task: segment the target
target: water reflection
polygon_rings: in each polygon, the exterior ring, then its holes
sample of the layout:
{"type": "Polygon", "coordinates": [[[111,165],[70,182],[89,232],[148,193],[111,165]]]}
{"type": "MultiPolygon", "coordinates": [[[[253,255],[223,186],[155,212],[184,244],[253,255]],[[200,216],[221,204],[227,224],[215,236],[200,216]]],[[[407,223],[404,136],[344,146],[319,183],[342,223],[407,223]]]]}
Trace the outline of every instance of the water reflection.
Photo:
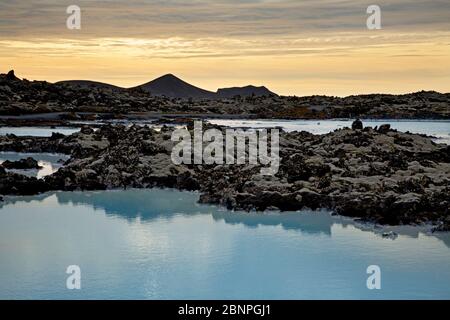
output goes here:
{"type": "MultiPolygon", "coordinates": [[[[229,225],[241,225],[253,229],[262,226],[279,226],[286,230],[291,230],[312,235],[319,234],[331,237],[333,226],[337,225],[346,228],[351,226],[362,232],[374,233],[381,238],[384,233],[392,231],[401,236],[417,239],[422,236],[432,236],[442,241],[450,249],[450,233],[430,233],[431,226],[379,226],[365,223],[341,216],[336,216],[325,210],[318,211],[304,210],[297,212],[237,212],[226,210],[224,208],[211,205],[197,204],[199,194],[195,192],[182,192],[172,189],[130,189],[128,190],[59,192],[48,193],[35,196],[24,196],[6,197],[4,202],[0,202],[0,210],[3,206],[15,204],[19,202],[43,201],[54,196],[60,205],[87,206],[102,211],[108,216],[126,220],[131,223],[138,219],[142,223],[150,223],[155,220],[162,219],[169,220],[178,216],[211,215],[214,221],[218,222],[222,221],[229,225]]],[[[388,241],[396,241],[393,239],[384,239],[388,241]]]]}
{"type": "Polygon", "coordinates": [[[196,204],[199,194],[165,189],[90,192],[57,192],[25,197],[7,197],[0,204],[0,299],[265,299],[412,299],[449,298],[450,251],[442,242],[423,233],[416,233],[418,239],[400,235],[393,241],[378,236],[366,226],[364,233],[357,223],[345,218],[332,216],[325,212],[252,213],[232,212],[213,206],[196,204]],[[66,267],[72,264],[78,264],[83,270],[83,289],[75,292],[66,289],[66,267]],[[367,280],[366,267],[371,264],[381,265],[383,272],[383,290],[367,290],[365,285],[367,280]]]}
{"type": "Polygon", "coordinates": [[[128,190],[104,191],[82,192],[58,192],[55,194],[59,204],[88,205],[92,207],[96,210],[103,210],[106,214],[132,221],[139,217],[143,221],[151,221],[155,219],[163,217],[168,218],[178,215],[206,214],[211,212],[212,207],[197,204],[198,194],[193,192],[181,192],[174,190],[164,189],[154,189],[150,190],[142,189],[130,189],[128,190]]]}
{"type": "Polygon", "coordinates": [[[8,127],[0,127],[0,136],[3,136],[7,134],[13,134],[17,136],[25,136],[46,137],[50,137],[54,133],[60,133],[66,135],[70,135],[80,131],[80,128],[64,127],[8,127]]]}
{"type": "Polygon", "coordinates": [[[258,213],[231,212],[227,211],[215,211],[211,213],[214,220],[218,221],[222,220],[228,224],[234,225],[241,224],[249,228],[256,228],[260,226],[280,226],[286,230],[295,230],[310,234],[322,234],[331,236],[331,228],[334,223],[337,223],[337,219],[331,216],[329,212],[324,211],[320,212],[316,212],[305,210],[301,212],[286,212],[282,213],[278,212],[258,213]]]}
{"type": "MultiPolygon", "coordinates": [[[[315,134],[324,134],[347,127],[351,127],[353,120],[341,120],[337,119],[333,120],[238,120],[216,119],[207,120],[214,124],[239,128],[267,128],[280,127],[287,132],[298,131],[306,131],[315,134]]],[[[390,124],[392,128],[402,132],[409,132],[429,135],[435,137],[435,142],[440,143],[450,144],[450,121],[446,120],[406,120],[384,119],[363,119],[364,126],[376,127],[382,124],[390,124]]]]}

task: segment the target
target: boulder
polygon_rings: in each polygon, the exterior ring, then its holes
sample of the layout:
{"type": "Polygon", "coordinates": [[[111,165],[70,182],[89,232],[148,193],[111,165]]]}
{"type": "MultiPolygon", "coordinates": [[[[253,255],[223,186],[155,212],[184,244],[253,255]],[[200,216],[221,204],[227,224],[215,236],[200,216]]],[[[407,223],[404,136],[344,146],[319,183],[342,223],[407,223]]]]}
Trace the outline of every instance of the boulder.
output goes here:
{"type": "Polygon", "coordinates": [[[361,120],[359,119],[355,120],[352,124],[352,130],[362,130],[363,128],[363,124],[361,120]]]}
{"type": "Polygon", "coordinates": [[[390,125],[391,124],[382,124],[377,130],[378,133],[385,134],[389,132],[391,128],[390,125]]]}
{"type": "Polygon", "coordinates": [[[50,138],[50,140],[57,140],[62,139],[66,136],[64,134],[56,132],[52,132],[52,134],[50,138]]]}
{"type": "Polygon", "coordinates": [[[94,130],[88,126],[87,127],[86,125],[82,127],[80,131],[81,133],[86,134],[93,134],[94,132],[94,130]]]}

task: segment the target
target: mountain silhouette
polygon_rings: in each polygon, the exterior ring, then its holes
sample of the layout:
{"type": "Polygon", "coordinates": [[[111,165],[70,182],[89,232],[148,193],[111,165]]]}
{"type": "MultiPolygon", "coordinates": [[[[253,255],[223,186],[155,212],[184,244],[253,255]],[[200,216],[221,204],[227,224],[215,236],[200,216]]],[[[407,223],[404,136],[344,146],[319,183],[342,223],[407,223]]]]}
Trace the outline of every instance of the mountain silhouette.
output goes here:
{"type": "Polygon", "coordinates": [[[259,87],[250,85],[243,87],[222,88],[215,92],[210,91],[197,87],[186,82],[172,74],[167,74],[144,84],[134,87],[128,89],[101,82],[86,80],[74,80],[60,81],[55,84],[60,84],[80,87],[85,88],[95,88],[117,90],[143,90],[155,96],[165,96],[171,98],[183,98],[206,99],[232,98],[236,96],[246,97],[249,96],[262,96],[277,95],[263,86],[259,87]]]}
{"type": "Polygon", "coordinates": [[[248,96],[267,96],[276,95],[276,94],[272,92],[265,87],[264,86],[258,87],[250,85],[248,86],[242,87],[238,87],[226,88],[218,89],[217,94],[220,98],[231,98],[237,96],[247,97],[248,96]]]}
{"type": "Polygon", "coordinates": [[[138,86],[132,89],[140,88],[145,91],[149,92],[153,95],[158,96],[164,96],[174,98],[214,98],[216,93],[209,91],[205,90],[194,86],[184,81],[177,77],[172,74],[167,74],[156,79],[142,85],[138,86]]]}
{"type": "Polygon", "coordinates": [[[55,84],[61,84],[65,85],[76,86],[84,88],[98,88],[102,89],[121,90],[125,90],[127,89],[123,88],[113,85],[101,82],[86,80],[69,80],[65,81],[60,81],[55,84]]]}

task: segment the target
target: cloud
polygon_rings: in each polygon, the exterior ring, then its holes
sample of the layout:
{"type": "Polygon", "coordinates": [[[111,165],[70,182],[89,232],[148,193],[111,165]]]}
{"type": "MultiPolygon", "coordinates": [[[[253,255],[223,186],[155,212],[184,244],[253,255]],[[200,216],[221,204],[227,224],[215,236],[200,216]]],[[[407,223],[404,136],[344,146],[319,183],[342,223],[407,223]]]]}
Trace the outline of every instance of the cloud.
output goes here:
{"type": "Polygon", "coordinates": [[[0,65],[14,68],[26,78],[56,81],[71,78],[84,78],[109,82],[125,86],[133,86],[165,73],[175,73],[211,90],[221,86],[245,85],[250,83],[268,86],[275,91],[286,94],[346,94],[366,92],[405,92],[423,89],[449,90],[450,79],[448,73],[450,50],[450,2],[446,0],[376,0],[382,11],[382,30],[372,31],[366,29],[366,10],[373,0],[129,0],[0,0],[0,65]],[[82,30],[67,30],[66,25],[66,8],[75,3],[82,8],[82,30]]]}
{"type": "MultiPolygon", "coordinates": [[[[363,31],[365,27],[366,8],[373,1],[337,0],[273,1],[253,0],[242,1],[232,0],[155,1],[145,0],[81,0],[76,2],[82,8],[82,29],[76,37],[132,37],[155,38],[180,37],[261,37],[277,35],[295,35],[309,33],[352,31],[363,31]]],[[[60,37],[72,34],[64,27],[67,16],[65,9],[68,5],[73,4],[73,0],[3,0],[0,4],[0,33],[3,38],[36,36],[43,37],[60,37]]],[[[381,0],[376,2],[382,8],[383,26],[392,30],[406,29],[416,31],[426,30],[431,28],[437,30],[449,30],[450,2],[438,0],[425,1],[399,0],[389,1],[381,0]]]]}
{"type": "MultiPolygon", "coordinates": [[[[436,52],[419,50],[421,45],[428,44],[438,41],[444,42],[450,37],[450,32],[422,33],[382,33],[370,36],[362,33],[336,33],[330,36],[292,37],[242,38],[219,38],[215,37],[201,38],[190,38],[176,37],[159,39],[125,38],[114,37],[110,38],[78,39],[42,39],[20,40],[16,39],[0,40],[0,53],[17,57],[33,55],[50,56],[100,56],[105,55],[118,57],[122,56],[153,59],[170,59],[207,58],[236,57],[277,56],[281,58],[287,56],[319,55],[324,56],[343,54],[349,55],[366,50],[398,48],[408,45],[408,53],[402,52],[401,55],[435,55],[436,52]],[[413,50],[420,51],[414,54],[413,50]]],[[[442,45],[436,48],[442,49],[442,45]]],[[[446,52],[438,52],[442,54],[446,52]]]]}

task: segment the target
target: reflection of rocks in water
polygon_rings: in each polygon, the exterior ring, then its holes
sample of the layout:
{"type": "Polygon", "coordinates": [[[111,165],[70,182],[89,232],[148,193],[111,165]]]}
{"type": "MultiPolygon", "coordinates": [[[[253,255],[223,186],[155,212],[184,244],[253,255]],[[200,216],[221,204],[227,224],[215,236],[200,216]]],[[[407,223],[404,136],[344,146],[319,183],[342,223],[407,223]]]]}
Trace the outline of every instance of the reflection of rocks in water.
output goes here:
{"type": "MultiPolygon", "coordinates": [[[[179,215],[211,214],[215,221],[223,221],[228,224],[233,225],[241,224],[249,228],[256,228],[260,226],[280,226],[284,229],[297,231],[308,234],[324,234],[332,237],[331,229],[333,225],[339,225],[343,227],[354,226],[358,231],[374,233],[383,238],[383,233],[392,233],[412,238],[431,236],[441,240],[446,246],[450,248],[450,233],[430,233],[431,226],[418,227],[414,226],[382,226],[359,222],[349,218],[331,215],[326,211],[317,211],[303,210],[299,212],[276,212],[252,213],[227,211],[210,205],[202,205],[197,203],[199,195],[193,192],[183,192],[167,189],[130,189],[128,190],[88,192],[57,192],[47,193],[36,196],[6,196],[4,202],[0,201],[0,208],[21,202],[42,201],[50,200],[54,196],[60,205],[86,205],[98,210],[103,210],[108,215],[132,221],[139,217],[142,222],[164,218],[169,219],[179,215]]],[[[396,239],[387,237],[385,241],[396,241],[396,239]]]]}
{"type": "Polygon", "coordinates": [[[363,232],[370,232],[375,234],[385,239],[394,241],[400,236],[412,238],[416,239],[422,236],[432,236],[440,240],[448,247],[450,247],[450,232],[432,232],[433,226],[429,225],[415,226],[410,226],[406,225],[402,226],[387,226],[375,225],[375,224],[356,221],[352,222],[352,224],[354,227],[363,232]]]}
{"type": "Polygon", "coordinates": [[[246,227],[255,228],[259,226],[280,226],[286,230],[295,230],[310,234],[325,234],[331,236],[331,226],[338,221],[330,215],[330,213],[324,211],[320,212],[307,211],[303,212],[281,212],[259,213],[233,212],[227,211],[214,211],[212,214],[214,220],[222,220],[228,224],[244,224],[246,227]]]}
{"type": "MultiPolygon", "coordinates": [[[[212,214],[213,219],[217,221],[222,220],[229,225],[242,224],[247,227],[254,228],[261,226],[280,226],[287,230],[295,230],[309,234],[324,234],[332,236],[331,227],[336,224],[346,227],[351,225],[363,232],[371,232],[380,236],[384,233],[392,231],[399,235],[413,238],[417,238],[422,234],[426,236],[433,236],[443,241],[450,248],[450,233],[429,233],[430,227],[404,226],[378,226],[373,224],[357,222],[350,218],[338,216],[332,216],[328,211],[318,211],[304,210],[300,212],[281,212],[249,213],[241,212],[225,211],[214,206],[197,203],[199,195],[194,192],[184,192],[168,189],[128,189],[130,190],[87,192],[59,192],[55,193],[60,204],[88,205],[96,209],[103,209],[106,214],[132,221],[138,217],[143,221],[149,221],[160,218],[171,218],[178,215],[212,214]]],[[[386,241],[391,240],[387,237],[386,241]]]]}
{"type": "Polygon", "coordinates": [[[443,242],[446,246],[450,248],[450,236],[449,232],[436,232],[432,234],[432,235],[443,242]]]}
{"type": "Polygon", "coordinates": [[[104,210],[106,214],[112,215],[130,220],[140,217],[144,221],[164,217],[169,218],[178,215],[188,215],[204,213],[210,213],[214,206],[197,205],[198,194],[189,192],[180,192],[172,190],[156,189],[151,190],[139,189],[128,189],[130,190],[87,192],[59,192],[55,194],[60,204],[88,205],[96,209],[100,209],[104,210]]]}
{"type": "Polygon", "coordinates": [[[54,193],[50,193],[45,193],[37,195],[27,196],[8,196],[4,197],[4,201],[0,201],[0,210],[3,206],[12,205],[22,202],[29,203],[33,201],[38,201],[40,202],[45,200],[46,199],[51,197],[54,193]]]}
{"type": "Polygon", "coordinates": [[[164,189],[147,190],[143,189],[132,189],[120,191],[76,192],[55,192],[59,204],[89,205],[96,209],[104,210],[107,214],[132,220],[138,217],[145,222],[158,218],[170,218],[176,215],[212,214],[214,220],[223,220],[229,224],[237,224],[241,223],[248,227],[256,227],[260,225],[275,226],[279,225],[288,230],[299,230],[311,234],[323,233],[331,236],[331,225],[337,221],[328,212],[302,213],[296,212],[274,213],[262,213],[258,214],[227,211],[220,211],[214,206],[197,204],[198,197],[197,193],[175,191],[164,189]]]}

